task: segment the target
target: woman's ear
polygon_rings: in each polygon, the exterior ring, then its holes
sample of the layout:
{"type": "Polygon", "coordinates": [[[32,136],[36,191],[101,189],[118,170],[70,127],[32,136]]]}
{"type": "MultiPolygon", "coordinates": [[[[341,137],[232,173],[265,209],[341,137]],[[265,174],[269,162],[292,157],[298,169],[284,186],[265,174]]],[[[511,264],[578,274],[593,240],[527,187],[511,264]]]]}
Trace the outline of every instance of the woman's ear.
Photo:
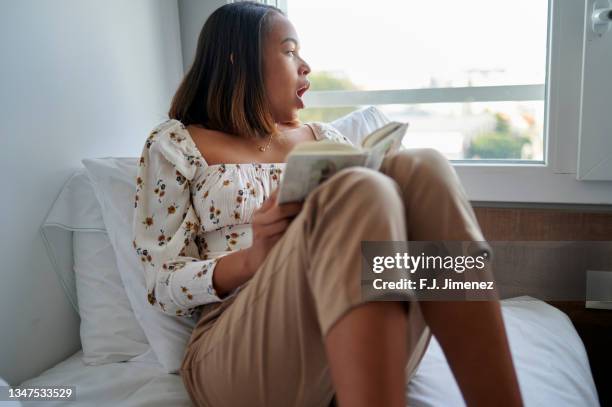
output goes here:
{"type": "Polygon", "coordinates": [[[230,53],[230,58],[229,56],[230,62],[232,65],[234,62],[233,53],[230,53]]]}

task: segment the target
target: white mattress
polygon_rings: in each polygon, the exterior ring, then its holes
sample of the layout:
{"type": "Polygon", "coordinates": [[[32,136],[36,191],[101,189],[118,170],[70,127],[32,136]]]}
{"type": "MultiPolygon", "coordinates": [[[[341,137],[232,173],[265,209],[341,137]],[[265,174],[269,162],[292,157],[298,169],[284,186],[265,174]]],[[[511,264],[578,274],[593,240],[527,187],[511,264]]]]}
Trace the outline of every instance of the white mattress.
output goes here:
{"type": "MultiPolygon", "coordinates": [[[[524,401],[526,406],[599,406],[598,399],[584,347],[568,317],[564,313],[545,303],[528,297],[520,297],[516,299],[502,301],[503,315],[524,401]]],[[[157,362],[131,362],[92,366],[85,365],[81,360],[82,352],[79,352],[35,378],[26,381],[21,385],[77,385],[76,402],[62,403],[49,403],[44,406],[88,406],[94,404],[101,406],[187,406],[192,405],[179,375],[165,374],[157,362]]],[[[457,406],[464,405],[462,397],[442,352],[436,340],[432,338],[430,345],[413,379],[407,387],[409,406],[457,406]]]]}

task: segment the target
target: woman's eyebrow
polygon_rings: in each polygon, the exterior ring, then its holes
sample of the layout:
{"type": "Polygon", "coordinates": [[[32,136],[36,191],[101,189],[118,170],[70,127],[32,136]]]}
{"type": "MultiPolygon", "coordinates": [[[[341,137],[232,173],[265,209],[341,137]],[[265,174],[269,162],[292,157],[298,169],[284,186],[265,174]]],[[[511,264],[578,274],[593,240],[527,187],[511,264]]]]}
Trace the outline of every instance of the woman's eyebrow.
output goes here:
{"type": "Polygon", "coordinates": [[[290,41],[294,43],[296,47],[297,45],[298,47],[298,41],[295,39],[291,37],[288,37],[286,38],[281,41],[281,45],[285,43],[286,42],[290,41]]]}

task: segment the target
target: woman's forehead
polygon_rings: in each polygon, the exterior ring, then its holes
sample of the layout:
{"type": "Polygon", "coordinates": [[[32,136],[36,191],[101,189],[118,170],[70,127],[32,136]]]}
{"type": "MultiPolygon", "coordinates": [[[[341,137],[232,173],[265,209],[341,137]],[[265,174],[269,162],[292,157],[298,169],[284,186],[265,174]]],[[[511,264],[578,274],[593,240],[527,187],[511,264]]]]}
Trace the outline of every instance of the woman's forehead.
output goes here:
{"type": "Polygon", "coordinates": [[[288,41],[298,43],[298,38],[297,33],[293,25],[288,18],[279,14],[275,13],[275,15],[271,18],[270,23],[270,28],[268,38],[278,45],[288,41]]]}

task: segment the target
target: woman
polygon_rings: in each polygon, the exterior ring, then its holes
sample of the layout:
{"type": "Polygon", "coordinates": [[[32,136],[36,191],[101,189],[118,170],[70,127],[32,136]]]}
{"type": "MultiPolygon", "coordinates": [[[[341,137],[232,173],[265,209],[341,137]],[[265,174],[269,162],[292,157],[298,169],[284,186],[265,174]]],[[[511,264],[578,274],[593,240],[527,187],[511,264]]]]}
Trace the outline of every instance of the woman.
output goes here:
{"type": "Polygon", "coordinates": [[[303,141],[326,139],[351,143],[333,127],[319,123],[299,124],[296,111],[304,107],[302,97],[308,86],[309,65],[299,56],[299,42],[294,27],[279,9],[255,3],[239,2],[220,7],[207,20],[200,35],[194,62],[174,96],[168,120],[155,128],[146,142],[140,162],[135,205],[134,246],[143,261],[150,304],[162,312],[179,316],[200,315],[188,345],[180,373],[195,405],[220,406],[328,406],[334,397],[341,406],[404,406],[406,375],[412,376],[433,332],[439,340],[468,405],[522,404],[498,302],[417,302],[366,302],[360,297],[360,241],[365,240],[453,240],[484,241],[473,212],[448,160],[432,149],[402,151],[385,159],[380,172],[362,168],[345,169],[326,180],[301,203],[278,205],[275,200],[287,153],[303,141]]]}

